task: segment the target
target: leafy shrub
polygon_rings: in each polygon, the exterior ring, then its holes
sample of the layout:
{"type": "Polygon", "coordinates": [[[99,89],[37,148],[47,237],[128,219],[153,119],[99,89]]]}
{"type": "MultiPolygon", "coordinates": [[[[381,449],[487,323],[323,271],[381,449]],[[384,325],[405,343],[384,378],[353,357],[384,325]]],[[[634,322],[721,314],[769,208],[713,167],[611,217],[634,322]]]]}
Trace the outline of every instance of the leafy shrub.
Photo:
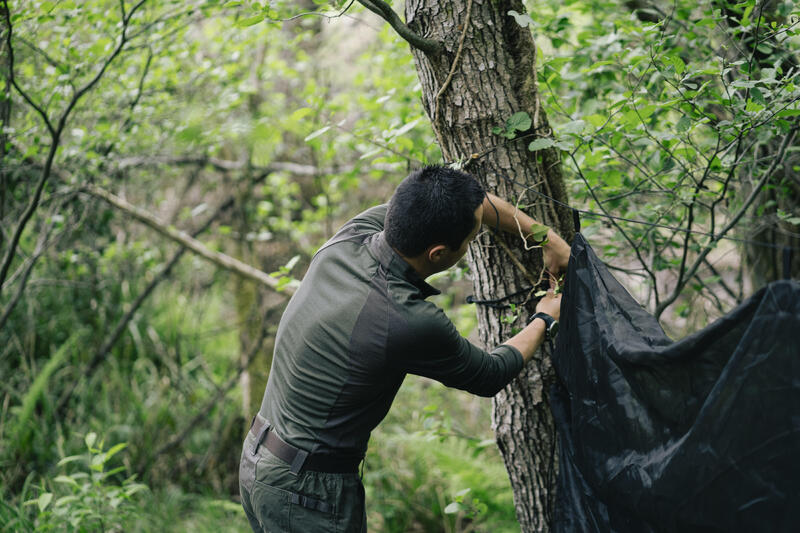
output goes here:
{"type": "Polygon", "coordinates": [[[63,458],[57,465],[63,469],[64,473],[43,481],[38,496],[25,502],[24,506],[32,508],[35,514],[27,526],[36,531],[88,531],[92,530],[111,531],[122,531],[122,522],[134,508],[131,501],[134,494],[147,489],[145,485],[135,482],[135,475],[125,478],[118,484],[114,481],[126,467],[120,466],[108,469],[113,457],[127,447],[127,443],[119,443],[104,451],[104,441],[97,442],[97,433],[88,433],[85,438],[87,453],[63,458]],[[75,466],[80,466],[75,471],[68,473],[75,466]]]}

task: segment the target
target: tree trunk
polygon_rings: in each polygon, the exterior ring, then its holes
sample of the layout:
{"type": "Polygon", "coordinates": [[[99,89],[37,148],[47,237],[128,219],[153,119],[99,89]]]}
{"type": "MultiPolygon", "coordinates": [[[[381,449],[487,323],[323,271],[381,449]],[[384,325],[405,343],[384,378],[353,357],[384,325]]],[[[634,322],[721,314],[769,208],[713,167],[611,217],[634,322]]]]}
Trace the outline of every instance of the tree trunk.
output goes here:
{"type": "MultiPolygon", "coordinates": [[[[467,14],[468,2],[429,0],[408,0],[406,4],[406,23],[417,35],[444,43],[444,53],[428,55],[412,47],[423,93],[423,103],[447,161],[466,161],[465,169],[475,175],[486,189],[511,201],[530,206],[526,211],[536,219],[551,226],[568,240],[574,235],[570,211],[513,186],[504,176],[563,202],[567,200],[562,174],[560,153],[554,149],[532,152],[526,149],[535,136],[509,141],[493,133],[491,128],[502,125],[514,112],[525,111],[534,119],[531,131],[544,136],[550,133],[546,116],[539,103],[535,69],[536,49],[529,30],[518,25],[508,11],[526,12],[523,3],[516,1],[473,0],[459,61],[453,66],[467,14]],[[437,101],[437,97],[452,70],[453,76],[437,101]],[[476,158],[469,158],[473,154],[486,154],[476,158]]],[[[548,531],[555,486],[555,430],[550,410],[548,392],[554,377],[549,357],[540,351],[514,381],[494,398],[493,427],[513,488],[517,516],[523,531],[548,531]]],[[[530,277],[538,278],[543,266],[540,251],[525,251],[520,239],[484,232],[470,248],[468,260],[473,273],[476,298],[497,298],[531,286],[530,277]],[[508,253],[513,253],[529,273],[522,273],[508,253]]],[[[508,311],[478,305],[480,339],[487,347],[506,341],[512,334],[512,327],[522,327],[526,312],[514,325],[501,320],[508,311]]],[[[535,305],[532,300],[523,307],[530,313],[535,305]]]]}
{"type": "MultiPolygon", "coordinates": [[[[784,165],[771,179],[772,186],[765,189],[753,209],[752,216],[757,221],[755,229],[742,235],[744,239],[772,244],[772,247],[747,243],[744,248],[747,270],[752,286],[751,290],[755,290],[788,274],[792,279],[800,279],[800,261],[795,250],[787,273],[784,267],[784,247],[800,249],[800,225],[780,220],[778,214],[781,210],[795,218],[800,217],[800,173],[797,169],[800,158],[795,151],[789,154],[784,165]]],[[[778,23],[782,25],[787,22],[778,14],[778,1],[766,0],[755,12],[766,19],[753,30],[740,39],[739,47],[746,52],[741,59],[754,61],[753,71],[780,66],[782,70],[779,77],[795,72],[800,65],[800,61],[793,51],[777,40],[771,30],[767,29],[768,23],[778,23]]],[[[775,136],[762,148],[757,143],[753,158],[774,156],[781,142],[781,136],[775,136]]],[[[722,6],[729,25],[742,20],[729,10],[727,4],[722,6]]],[[[741,187],[746,194],[749,188],[748,169],[745,165],[741,187]]],[[[757,73],[753,79],[760,78],[757,73]]]]}
{"type": "MultiPolygon", "coordinates": [[[[5,212],[8,182],[7,162],[5,160],[7,153],[6,146],[8,139],[6,128],[10,128],[11,104],[11,84],[10,80],[11,74],[10,68],[12,64],[10,60],[12,51],[8,45],[8,33],[10,29],[7,22],[8,12],[7,5],[3,3],[0,7],[0,50],[0,77],[4,83],[0,100],[0,162],[3,162],[0,166],[0,222],[5,216],[5,212]]],[[[3,244],[4,234],[0,231],[0,248],[3,244]]]]}

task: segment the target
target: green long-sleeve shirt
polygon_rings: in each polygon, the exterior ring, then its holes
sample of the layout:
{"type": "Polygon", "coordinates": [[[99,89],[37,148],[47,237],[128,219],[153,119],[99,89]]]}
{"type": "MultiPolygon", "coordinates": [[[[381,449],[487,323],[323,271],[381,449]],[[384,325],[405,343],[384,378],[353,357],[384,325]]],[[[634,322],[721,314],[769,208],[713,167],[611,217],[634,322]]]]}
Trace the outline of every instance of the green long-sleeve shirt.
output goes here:
{"type": "Polygon", "coordinates": [[[439,292],[424,281],[386,242],[383,231],[386,208],[383,204],[368,210],[348,222],[317,252],[299,288],[290,301],[279,323],[271,371],[260,412],[272,425],[280,437],[297,447],[315,453],[363,456],[371,432],[385,416],[406,374],[411,373],[435,379],[446,385],[484,396],[493,396],[517,375],[523,366],[523,359],[518,349],[502,344],[489,353],[477,347],[461,336],[443,311],[424,299],[439,292]]]}

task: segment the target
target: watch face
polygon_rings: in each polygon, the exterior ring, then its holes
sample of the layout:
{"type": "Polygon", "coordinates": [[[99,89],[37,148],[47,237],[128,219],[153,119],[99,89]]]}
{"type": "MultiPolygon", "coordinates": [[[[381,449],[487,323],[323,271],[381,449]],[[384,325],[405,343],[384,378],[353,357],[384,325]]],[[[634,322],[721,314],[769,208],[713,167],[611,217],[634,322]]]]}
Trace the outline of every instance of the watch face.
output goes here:
{"type": "Polygon", "coordinates": [[[556,337],[555,336],[558,332],[559,327],[559,323],[557,321],[553,321],[550,325],[548,329],[548,333],[550,337],[551,338],[556,337]]]}

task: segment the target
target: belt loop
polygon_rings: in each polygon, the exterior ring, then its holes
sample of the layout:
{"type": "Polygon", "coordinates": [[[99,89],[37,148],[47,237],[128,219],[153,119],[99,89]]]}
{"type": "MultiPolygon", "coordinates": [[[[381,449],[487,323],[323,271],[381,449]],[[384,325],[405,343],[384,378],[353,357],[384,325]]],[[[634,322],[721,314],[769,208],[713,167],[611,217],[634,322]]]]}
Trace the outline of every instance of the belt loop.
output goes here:
{"type": "Polygon", "coordinates": [[[297,476],[301,470],[304,464],[306,459],[309,455],[307,451],[301,449],[297,449],[297,453],[294,459],[291,464],[290,472],[294,475],[297,476]]]}
{"type": "Polygon", "coordinates": [[[261,444],[265,436],[270,429],[270,425],[267,423],[265,423],[259,432],[257,436],[255,444],[252,451],[251,450],[251,455],[255,456],[256,455],[261,444]]]}

